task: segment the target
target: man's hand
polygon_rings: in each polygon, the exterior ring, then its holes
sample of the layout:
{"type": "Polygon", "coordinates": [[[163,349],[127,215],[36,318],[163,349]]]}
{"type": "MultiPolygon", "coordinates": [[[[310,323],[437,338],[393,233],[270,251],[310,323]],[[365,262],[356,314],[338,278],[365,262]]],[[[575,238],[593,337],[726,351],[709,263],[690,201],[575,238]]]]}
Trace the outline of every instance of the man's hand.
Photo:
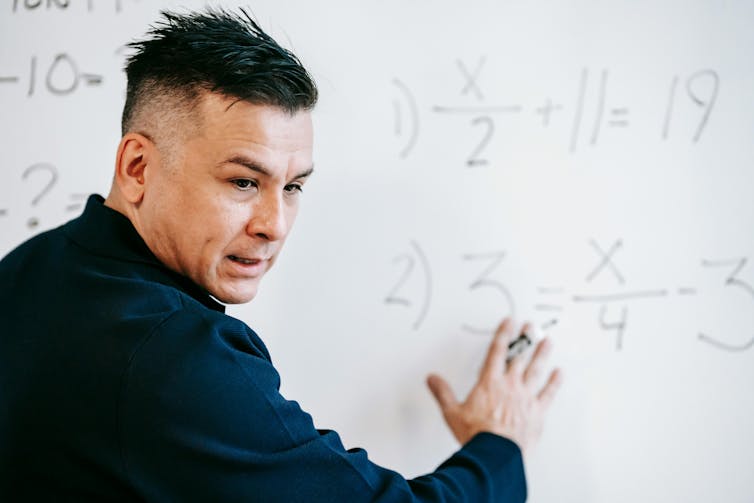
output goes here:
{"type": "MultiPolygon", "coordinates": [[[[515,328],[510,320],[506,319],[498,327],[477,382],[464,402],[459,402],[447,382],[437,375],[430,375],[427,380],[428,386],[439,404],[446,422],[459,442],[463,445],[476,434],[483,431],[495,433],[514,441],[523,452],[533,445],[541,435],[545,413],[554,397],[562,379],[558,368],[552,371],[542,390],[536,389],[541,371],[550,348],[549,340],[545,339],[538,343],[530,362],[525,366],[520,356],[506,364],[509,343],[517,337],[515,328]]],[[[525,324],[520,333],[526,332],[530,327],[525,324]]]]}

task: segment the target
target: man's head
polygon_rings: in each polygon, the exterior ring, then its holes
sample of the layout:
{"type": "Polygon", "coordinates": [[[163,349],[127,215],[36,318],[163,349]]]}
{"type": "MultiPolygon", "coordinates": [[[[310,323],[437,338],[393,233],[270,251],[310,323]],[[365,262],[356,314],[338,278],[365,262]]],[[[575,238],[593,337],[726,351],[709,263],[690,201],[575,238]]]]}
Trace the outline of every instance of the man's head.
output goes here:
{"type": "Polygon", "coordinates": [[[128,92],[122,120],[123,136],[119,146],[113,186],[105,204],[127,215],[152,252],[167,266],[189,278],[219,300],[230,304],[250,301],[256,293],[259,281],[275,260],[295,219],[302,185],[312,170],[312,130],[310,112],[318,97],[315,85],[296,57],[263,32],[250,17],[217,10],[182,16],[165,12],[163,21],[152,29],[145,40],[129,44],[136,51],[127,61],[128,92]]]}

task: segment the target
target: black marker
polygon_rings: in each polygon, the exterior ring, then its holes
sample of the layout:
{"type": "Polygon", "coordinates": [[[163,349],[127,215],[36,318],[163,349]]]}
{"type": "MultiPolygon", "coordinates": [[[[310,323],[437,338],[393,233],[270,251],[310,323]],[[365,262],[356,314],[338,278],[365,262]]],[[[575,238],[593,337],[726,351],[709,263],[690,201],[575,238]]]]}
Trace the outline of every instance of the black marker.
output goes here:
{"type": "Polygon", "coordinates": [[[526,333],[522,333],[519,337],[511,342],[508,347],[508,353],[506,359],[506,363],[509,363],[515,358],[522,353],[527,348],[533,343],[526,333]]]}

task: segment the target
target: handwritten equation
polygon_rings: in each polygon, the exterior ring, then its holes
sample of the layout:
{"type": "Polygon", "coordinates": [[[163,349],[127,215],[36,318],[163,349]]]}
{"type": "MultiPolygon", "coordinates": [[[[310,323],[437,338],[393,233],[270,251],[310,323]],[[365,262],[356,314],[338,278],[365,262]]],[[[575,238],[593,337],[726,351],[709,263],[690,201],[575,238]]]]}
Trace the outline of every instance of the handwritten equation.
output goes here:
{"type": "MultiPolygon", "coordinates": [[[[38,210],[42,201],[47,199],[59,181],[59,169],[54,165],[47,162],[37,162],[24,169],[21,175],[21,182],[36,187],[25,211],[32,214],[26,217],[26,227],[31,231],[36,231],[39,227],[41,222],[38,210]]],[[[68,214],[78,211],[82,208],[88,194],[74,193],[69,195],[63,211],[68,214]]],[[[15,214],[7,207],[0,203],[0,222],[6,217],[15,214]]]]}
{"type": "MultiPolygon", "coordinates": [[[[568,304],[597,306],[596,317],[600,329],[614,337],[616,352],[623,348],[629,320],[629,310],[638,301],[656,301],[673,296],[696,296],[698,292],[696,288],[685,285],[677,285],[671,288],[665,286],[626,290],[626,281],[616,257],[624,246],[621,238],[604,247],[592,238],[588,243],[594,255],[594,267],[584,275],[584,288],[588,287],[598,278],[607,277],[614,285],[614,290],[598,294],[570,293],[560,285],[537,286],[537,301],[533,308],[547,318],[540,328],[546,330],[557,324],[568,304]]],[[[395,282],[383,300],[386,306],[403,309],[413,313],[412,330],[419,330],[427,318],[432,306],[435,286],[431,264],[428,256],[418,242],[410,241],[407,251],[393,258],[392,263],[398,271],[395,282]],[[418,282],[421,288],[406,288],[409,280],[418,282]]],[[[500,308],[509,316],[516,316],[517,310],[513,295],[498,271],[506,256],[506,250],[498,250],[490,252],[462,254],[459,260],[476,266],[477,273],[468,277],[467,295],[477,295],[481,289],[497,296],[500,308]]],[[[729,259],[704,259],[700,261],[700,267],[707,270],[720,270],[720,286],[750,299],[754,311],[754,286],[742,278],[741,274],[748,263],[748,256],[729,259]]],[[[742,352],[754,347],[754,336],[740,342],[731,342],[715,334],[697,333],[698,341],[718,349],[733,352],[742,352]]],[[[463,319],[460,324],[464,331],[474,334],[491,334],[494,326],[480,326],[463,319]]]]}
{"type": "MultiPolygon", "coordinates": [[[[625,130],[631,127],[632,111],[630,104],[616,101],[610,95],[610,85],[614,79],[609,69],[601,69],[597,73],[585,67],[580,73],[575,94],[570,105],[550,96],[543,96],[538,103],[488,103],[485,92],[479,81],[487,59],[482,57],[472,66],[456,59],[457,75],[462,83],[457,94],[465,100],[465,104],[437,103],[428,108],[434,116],[445,116],[466,123],[476,136],[475,146],[466,154],[465,164],[469,167],[487,166],[493,161],[489,156],[489,148],[495,137],[497,126],[501,121],[529,121],[529,125],[545,129],[549,128],[555,116],[566,114],[570,129],[567,141],[568,151],[572,154],[585,144],[594,148],[607,130],[625,130]],[[596,104],[591,107],[586,106],[588,96],[596,104]]],[[[676,134],[674,124],[681,108],[697,117],[692,132],[687,139],[692,144],[700,143],[714,110],[720,87],[720,77],[714,69],[701,69],[687,75],[671,75],[665,89],[658,89],[664,96],[664,109],[661,122],[657,124],[657,136],[664,141],[676,134]]],[[[393,100],[394,134],[400,144],[398,154],[401,159],[408,158],[417,145],[425,117],[422,113],[414,92],[402,80],[395,78],[392,83],[396,96],[393,100]]]]}
{"type": "MultiPolygon", "coordinates": [[[[81,87],[96,87],[102,84],[104,77],[100,74],[82,72],[73,57],[66,53],[59,53],[53,57],[51,62],[45,62],[42,69],[43,77],[39,75],[38,56],[31,56],[28,72],[24,73],[23,77],[28,79],[25,85],[27,98],[34,96],[40,86],[38,80],[44,79],[44,86],[49,93],[58,96],[66,96],[71,94],[81,87]]],[[[18,74],[14,75],[0,75],[0,85],[14,84],[23,85],[22,76],[18,74]]]]}
{"type": "MultiPolygon", "coordinates": [[[[72,5],[74,6],[86,4],[86,8],[88,12],[93,12],[105,5],[107,5],[117,13],[122,12],[125,0],[89,0],[79,2],[72,0],[13,0],[12,7],[12,13],[27,11],[67,11],[72,5]]],[[[139,0],[130,0],[132,2],[139,0]]]]}

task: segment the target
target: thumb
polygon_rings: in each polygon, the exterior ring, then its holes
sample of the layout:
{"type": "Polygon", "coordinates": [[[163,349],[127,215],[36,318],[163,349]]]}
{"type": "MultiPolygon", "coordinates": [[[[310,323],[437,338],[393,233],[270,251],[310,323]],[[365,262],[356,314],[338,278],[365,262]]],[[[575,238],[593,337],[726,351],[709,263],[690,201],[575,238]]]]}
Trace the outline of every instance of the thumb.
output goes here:
{"type": "Polygon", "coordinates": [[[449,384],[441,377],[435,374],[430,374],[427,379],[427,384],[430,390],[443,412],[456,405],[458,402],[449,384]]]}

